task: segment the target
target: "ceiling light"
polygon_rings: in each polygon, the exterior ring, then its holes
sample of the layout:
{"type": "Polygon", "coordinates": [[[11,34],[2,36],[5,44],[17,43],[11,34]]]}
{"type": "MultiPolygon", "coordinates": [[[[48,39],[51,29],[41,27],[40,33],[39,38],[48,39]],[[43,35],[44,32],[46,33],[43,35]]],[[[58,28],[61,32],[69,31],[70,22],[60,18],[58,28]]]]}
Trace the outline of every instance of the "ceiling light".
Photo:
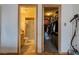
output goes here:
{"type": "Polygon", "coordinates": [[[51,16],[52,14],[52,12],[48,12],[44,14],[47,16],[51,16]]]}

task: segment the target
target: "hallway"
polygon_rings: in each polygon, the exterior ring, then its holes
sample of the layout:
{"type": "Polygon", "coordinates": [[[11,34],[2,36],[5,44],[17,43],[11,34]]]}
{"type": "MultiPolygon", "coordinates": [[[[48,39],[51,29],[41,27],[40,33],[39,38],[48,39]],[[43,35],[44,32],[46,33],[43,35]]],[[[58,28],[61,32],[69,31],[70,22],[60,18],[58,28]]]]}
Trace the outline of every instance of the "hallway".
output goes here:
{"type": "Polygon", "coordinates": [[[45,52],[52,53],[57,52],[57,50],[55,46],[53,46],[55,45],[51,43],[51,40],[48,40],[45,45],[45,52]]]}

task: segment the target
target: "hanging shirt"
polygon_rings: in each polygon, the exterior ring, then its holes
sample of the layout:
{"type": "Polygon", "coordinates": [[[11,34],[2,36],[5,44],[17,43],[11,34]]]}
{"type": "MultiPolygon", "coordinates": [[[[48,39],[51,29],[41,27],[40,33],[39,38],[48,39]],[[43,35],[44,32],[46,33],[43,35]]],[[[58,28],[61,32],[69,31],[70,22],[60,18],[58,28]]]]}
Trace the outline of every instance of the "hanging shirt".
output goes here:
{"type": "Polygon", "coordinates": [[[44,33],[45,37],[45,40],[49,40],[49,37],[47,32],[44,33]]]}

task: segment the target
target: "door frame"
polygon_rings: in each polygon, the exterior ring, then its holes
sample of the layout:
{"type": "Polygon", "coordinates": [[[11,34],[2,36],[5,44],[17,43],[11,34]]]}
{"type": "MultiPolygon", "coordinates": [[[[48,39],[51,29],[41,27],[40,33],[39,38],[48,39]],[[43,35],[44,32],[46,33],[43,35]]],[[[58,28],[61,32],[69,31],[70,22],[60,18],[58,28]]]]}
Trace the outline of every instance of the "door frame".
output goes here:
{"type": "Polygon", "coordinates": [[[43,17],[41,18],[43,18],[42,23],[43,27],[42,25],[42,40],[43,38],[42,43],[42,51],[44,54],[44,7],[58,7],[59,14],[58,12],[59,15],[57,16],[59,17],[58,22],[58,51],[56,52],[60,53],[61,47],[61,5],[59,4],[43,4],[42,6],[42,10],[43,14],[42,12],[43,17]]]}
{"type": "Polygon", "coordinates": [[[36,23],[35,27],[36,25],[36,30],[35,35],[36,33],[35,40],[36,40],[35,43],[35,53],[37,53],[38,48],[37,50],[38,44],[38,39],[37,41],[38,35],[37,36],[38,32],[38,28],[37,30],[38,26],[37,28],[38,24],[37,25],[38,21],[38,5],[36,4],[18,4],[18,44],[17,53],[20,54],[21,54],[21,46],[20,39],[21,41],[20,36],[20,6],[27,6],[25,7],[30,6],[35,6],[36,8],[36,23]]]}

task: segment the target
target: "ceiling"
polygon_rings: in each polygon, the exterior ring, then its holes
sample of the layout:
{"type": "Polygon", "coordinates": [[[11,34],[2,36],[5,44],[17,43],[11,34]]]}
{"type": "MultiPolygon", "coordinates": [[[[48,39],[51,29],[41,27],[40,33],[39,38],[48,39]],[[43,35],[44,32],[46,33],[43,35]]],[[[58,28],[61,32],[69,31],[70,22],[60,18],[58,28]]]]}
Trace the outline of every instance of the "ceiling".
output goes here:
{"type": "Polygon", "coordinates": [[[45,12],[48,11],[53,11],[58,10],[58,7],[46,7],[44,8],[45,12]]]}
{"type": "Polygon", "coordinates": [[[49,16],[50,16],[56,15],[56,11],[58,11],[58,7],[44,7],[44,15],[47,16],[48,16],[47,13],[48,14],[52,14],[50,15],[49,16]]]}

